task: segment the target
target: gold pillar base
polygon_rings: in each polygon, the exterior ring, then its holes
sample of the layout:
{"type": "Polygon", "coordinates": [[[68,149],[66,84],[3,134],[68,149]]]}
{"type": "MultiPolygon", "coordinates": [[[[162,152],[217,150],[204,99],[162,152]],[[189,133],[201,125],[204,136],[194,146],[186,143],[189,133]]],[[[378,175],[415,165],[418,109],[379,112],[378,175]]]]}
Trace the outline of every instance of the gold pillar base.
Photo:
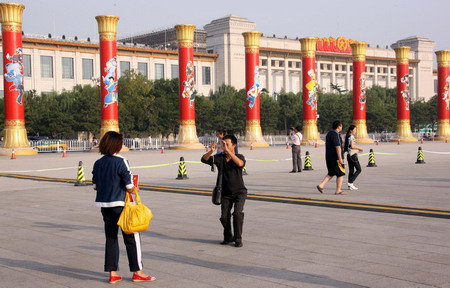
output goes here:
{"type": "Polygon", "coordinates": [[[418,139],[412,136],[412,134],[410,126],[410,120],[408,119],[400,119],[402,120],[397,120],[397,126],[396,137],[392,138],[390,142],[398,142],[400,139],[400,142],[416,142],[419,140],[418,139]]]}
{"type": "MultiPolygon", "coordinates": [[[[120,130],[118,126],[118,120],[104,120],[101,122],[105,121],[109,123],[116,124],[117,124],[117,125],[109,126],[101,126],[100,131],[100,141],[104,135],[105,134],[110,131],[114,131],[118,133],[120,133],[120,130]]],[[[124,145],[123,144],[122,148],[119,153],[122,152],[129,152],[129,148],[124,145]]],[[[90,150],[93,152],[99,152],[98,146],[97,146],[90,150]]]]}
{"type": "Polygon", "coordinates": [[[262,135],[262,131],[259,120],[251,120],[246,122],[246,128],[244,140],[240,145],[244,147],[251,147],[253,144],[253,147],[269,147],[269,145],[265,140],[262,135]]]}
{"type": "Polygon", "coordinates": [[[370,144],[375,142],[368,136],[367,129],[366,120],[353,120],[353,123],[356,127],[356,133],[355,138],[357,143],[362,144],[370,144]]]}
{"type": "Polygon", "coordinates": [[[37,151],[30,147],[27,137],[27,133],[25,127],[26,126],[5,126],[3,133],[4,140],[2,148],[0,148],[0,155],[5,156],[10,156],[12,153],[13,148],[16,155],[36,155],[37,151]]]}
{"type": "Polygon", "coordinates": [[[189,125],[180,125],[179,129],[178,142],[176,145],[169,147],[172,149],[178,150],[199,149],[205,149],[205,146],[199,142],[196,131],[196,127],[195,125],[191,125],[187,124],[189,125]]]}
{"type": "Polygon", "coordinates": [[[317,122],[316,120],[304,120],[303,123],[302,136],[303,136],[301,145],[315,145],[316,143],[319,145],[324,145],[325,143],[324,141],[320,139],[320,134],[318,133],[317,122]]]}
{"type": "Polygon", "coordinates": [[[450,119],[438,119],[438,128],[436,134],[437,136],[433,139],[436,140],[441,141],[445,141],[446,139],[450,140],[450,119]]]}

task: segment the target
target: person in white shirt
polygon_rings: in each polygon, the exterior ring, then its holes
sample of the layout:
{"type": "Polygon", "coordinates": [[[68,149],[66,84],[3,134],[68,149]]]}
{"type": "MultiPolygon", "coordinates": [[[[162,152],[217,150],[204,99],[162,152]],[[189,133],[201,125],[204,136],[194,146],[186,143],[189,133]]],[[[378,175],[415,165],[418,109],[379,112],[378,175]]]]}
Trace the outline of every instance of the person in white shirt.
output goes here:
{"type": "Polygon", "coordinates": [[[294,127],[291,128],[290,133],[291,138],[292,142],[292,159],[293,167],[292,171],[289,172],[291,173],[303,172],[301,167],[302,165],[301,158],[301,150],[300,146],[302,142],[302,134],[300,133],[301,127],[299,126],[294,127]]]}

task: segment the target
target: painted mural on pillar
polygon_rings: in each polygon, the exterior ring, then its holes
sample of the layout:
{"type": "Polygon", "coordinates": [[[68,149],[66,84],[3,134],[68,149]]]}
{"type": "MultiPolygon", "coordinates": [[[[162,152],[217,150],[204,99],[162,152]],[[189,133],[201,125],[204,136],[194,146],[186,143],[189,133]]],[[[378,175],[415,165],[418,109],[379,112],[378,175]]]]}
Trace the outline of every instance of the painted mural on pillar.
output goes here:
{"type": "Polygon", "coordinates": [[[364,72],[362,72],[360,78],[360,85],[361,93],[359,99],[360,105],[361,103],[360,110],[363,110],[366,102],[366,88],[367,90],[366,81],[366,76],[364,72]]]}
{"type": "Polygon", "coordinates": [[[310,105],[312,110],[316,110],[317,108],[317,94],[319,86],[316,79],[316,74],[314,70],[315,69],[311,69],[307,72],[311,79],[305,86],[308,91],[308,98],[306,102],[307,105],[310,105]]]}
{"type": "Polygon", "coordinates": [[[255,66],[254,73],[254,82],[252,86],[248,91],[247,94],[247,101],[249,101],[248,106],[251,110],[254,107],[256,100],[261,90],[260,78],[259,71],[259,66],[255,66]]]}
{"type": "Polygon", "coordinates": [[[5,65],[5,69],[6,73],[4,75],[6,82],[12,82],[12,85],[10,87],[10,91],[20,91],[16,101],[19,105],[23,105],[24,88],[23,79],[24,78],[23,73],[23,55],[22,48],[18,47],[16,50],[14,55],[9,55],[9,52],[6,56],[6,59],[11,61],[5,65]]]}
{"type": "Polygon", "coordinates": [[[104,71],[107,72],[106,76],[102,76],[103,83],[106,85],[104,87],[108,92],[104,99],[104,108],[118,101],[117,85],[117,81],[115,81],[116,76],[117,62],[116,57],[114,57],[107,61],[105,65],[104,71]]]}
{"type": "Polygon", "coordinates": [[[409,82],[409,77],[412,75],[407,74],[400,78],[400,82],[406,84],[406,86],[405,90],[400,91],[400,92],[405,103],[405,109],[407,110],[411,109],[409,107],[410,99],[409,82]]]}
{"type": "Polygon", "coordinates": [[[446,79],[446,85],[444,87],[444,91],[442,100],[443,99],[446,103],[446,110],[450,110],[450,77],[449,75],[446,79]]]}
{"type": "Polygon", "coordinates": [[[194,78],[194,66],[192,61],[188,61],[186,65],[186,80],[182,82],[184,89],[183,87],[182,97],[185,98],[189,98],[189,103],[190,107],[193,107],[195,101],[194,88],[194,83],[195,85],[194,78]]]}

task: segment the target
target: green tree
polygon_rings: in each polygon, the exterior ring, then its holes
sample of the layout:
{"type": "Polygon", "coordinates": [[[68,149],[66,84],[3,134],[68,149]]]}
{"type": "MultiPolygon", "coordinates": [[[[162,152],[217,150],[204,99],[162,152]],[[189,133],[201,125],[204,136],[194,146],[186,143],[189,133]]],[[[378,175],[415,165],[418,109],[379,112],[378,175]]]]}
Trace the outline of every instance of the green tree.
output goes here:
{"type": "Polygon", "coordinates": [[[283,134],[287,135],[289,127],[299,125],[301,124],[302,114],[302,93],[296,93],[282,93],[278,95],[277,99],[279,106],[279,118],[277,127],[279,131],[283,131],[283,134]]]}
{"type": "Polygon", "coordinates": [[[178,78],[170,80],[159,79],[154,81],[153,88],[150,93],[155,99],[155,113],[157,116],[155,125],[155,129],[157,133],[161,133],[162,135],[167,137],[171,134],[178,134],[179,122],[179,113],[178,78]]]}
{"type": "Polygon", "coordinates": [[[260,97],[260,113],[261,127],[264,134],[273,134],[277,132],[277,126],[279,117],[280,107],[277,101],[276,101],[266,93],[262,93],[260,97]]]}

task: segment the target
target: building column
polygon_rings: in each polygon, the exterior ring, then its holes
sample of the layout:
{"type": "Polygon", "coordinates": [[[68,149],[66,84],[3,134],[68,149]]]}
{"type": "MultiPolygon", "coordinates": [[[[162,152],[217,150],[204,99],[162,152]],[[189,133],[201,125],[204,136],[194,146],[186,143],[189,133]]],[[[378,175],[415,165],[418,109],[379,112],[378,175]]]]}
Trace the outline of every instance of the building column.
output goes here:
{"type": "Polygon", "coordinates": [[[24,88],[22,34],[22,14],[25,7],[24,5],[12,3],[0,3],[0,21],[2,25],[3,66],[4,78],[4,116],[3,145],[0,149],[0,155],[11,155],[14,149],[15,155],[34,155],[38,152],[29,146],[25,125],[24,110],[24,88]]]}
{"type": "Polygon", "coordinates": [[[450,138],[450,75],[449,71],[450,55],[450,50],[441,50],[436,52],[438,65],[438,103],[437,107],[438,111],[438,124],[437,135],[436,140],[445,140],[446,138],[450,138]]]}
{"type": "Polygon", "coordinates": [[[366,75],[365,71],[366,59],[366,54],[367,42],[355,42],[350,44],[352,49],[353,63],[353,123],[357,128],[355,136],[357,143],[373,143],[374,141],[370,139],[367,132],[366,117],[366,75]]]}
{"type": "Polygon", "coordinates": [[[195,27],[194,25],[183,24],[175,26],[178,41],[179,85],[180,121],[178,140],[178,144],[172,147],[174,149],[204,149],[204,145],[199,142],[196,131],[195,118],[195,97],[194,93],[195,87],[194,72],[195,74],[193,51],[193,47],[195,27]]]}
{"type": "Polygon", "coordinates": [[[317,37],[307,37],[299,40],[301,45],[302,59],[302,70],[303,112],[303,126],[302,130],[303,136],[302,145],[311,145],[315,143],[324,144],[319,135],[317,125],[317,108],[318,86],[316,74],[315,59],[317,37]]]}
{"type": "Polygon", "coordinates": [[[409,82],[410,81],[409,68],[409,55],[410,47],[405,46],[394,48],[396,54],[397,68],[397,126],[396,137],[391,140],[393,142],[401,141],[404,142],[414,142],[419,141],[414,137],[412,135],[410,124],[410,104],[411,102],[409,82]]]}
{"type": "Polygon", "coordinates": [[[259,77],[259,49],[261,33],[259,32],[246,32],[242,33],[244,38],[245,50],[246,88],[246,123],[245,136],[243,145],[245,146],[268,147],[269,146],[265,141],[262,135],[262,131],[260,123],[260,97],[261,85],[259,77]]]}

